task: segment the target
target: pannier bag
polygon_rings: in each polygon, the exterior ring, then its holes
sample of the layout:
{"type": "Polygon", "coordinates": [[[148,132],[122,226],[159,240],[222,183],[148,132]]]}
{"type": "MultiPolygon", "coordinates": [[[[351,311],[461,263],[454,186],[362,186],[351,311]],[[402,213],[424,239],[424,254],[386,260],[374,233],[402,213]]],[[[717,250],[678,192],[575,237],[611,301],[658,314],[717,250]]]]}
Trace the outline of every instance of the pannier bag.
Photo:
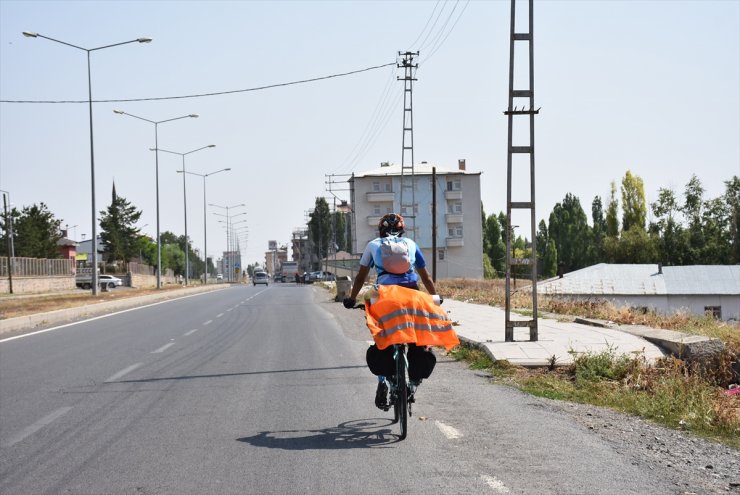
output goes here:
{"type": "MultiPolygon", "coordinates": [[[[436,355],[424,347],[420,347],[410,344],[407,353],[409,368],[408,372],[410,380],[417,381],[428,378],[431,375],[436,364],[436,355]]],[[[380,375],[390,377],[395,375],[395,365],[393,357],[393,347],[388,347],[382,350],[378,349],[377,345],[371,345],[366,352],[366,361],[369,368],[374,375],[380,375]]]]}

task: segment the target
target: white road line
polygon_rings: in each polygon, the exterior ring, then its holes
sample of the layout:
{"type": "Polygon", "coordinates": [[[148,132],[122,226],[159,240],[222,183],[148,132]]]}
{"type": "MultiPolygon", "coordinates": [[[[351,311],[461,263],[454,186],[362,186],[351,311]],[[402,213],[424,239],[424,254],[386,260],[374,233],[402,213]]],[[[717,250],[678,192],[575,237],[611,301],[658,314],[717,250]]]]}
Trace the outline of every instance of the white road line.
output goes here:
{"type": "Polygon", "coordinates": [[[136,363],[122,370],[105,380],[105,383],[107,383],[115,381],[127,374],[143,365],[143,363],[136,363]]]}
{"type": "Polygon", "coordinates": [[[228,312],[229,312],[233,310],[233,308],[230,308],[225,311],[228,312]]]}
{"type": "Polygon", "coordinates": [[[206,326],[210,324],[210,322],[211,324],[213,320],[209,320],[205,322],[204,321],[203,326],[206,326]]]}
{"type": "Polygon", "coordinates": [[[171,343],[166,344],[152,352],[150,353],[161,353],[165,351],[167,349],[176,344],[173,342],[169,342],[171,343]]]}
{"type": "Polygon", "coordinates": [[[445,424],[439,421],[435,421],[436,425],[445,436],[450,440],[460,438],[463,436],[458,430],[451,426],[445,424]]]}
{"type": "Polygon", "coordinates": [[[494,492],[502,494],[509,493],[510,490],[499,480],[495,477],[486,475],[481,475],[481,478],[492,488],[494,492]]]}
{"type": "Polygon", "coordinates": [[[225,313],[221,313],[217,315],[216,318],[219,318],[223,316],[224,314],[225,313]]]}
{"type": "Polygon", "coordinates": [[[58,409],[31,425],[25,428],[15,435],[9,438],[2,443],[3,447],[10,447],[30,436],[44,427],[48,425],[68,412],[73,408],[71,407],[63,407],[58,409]]]}
{"type": "Polygon", "coordinates": [[[191,335],[196,332],[198,331],[197,327],[196,329],[193,329],[185,333],[183,336],[187,336],[191,335]]]}

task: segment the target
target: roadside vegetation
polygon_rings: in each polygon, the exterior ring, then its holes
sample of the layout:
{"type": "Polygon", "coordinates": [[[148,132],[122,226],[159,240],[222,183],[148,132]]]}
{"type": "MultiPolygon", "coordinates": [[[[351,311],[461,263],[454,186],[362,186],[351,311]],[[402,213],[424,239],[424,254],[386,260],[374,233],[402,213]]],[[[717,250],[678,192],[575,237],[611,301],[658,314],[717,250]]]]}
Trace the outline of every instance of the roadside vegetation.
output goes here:
{"type": "MultiPolygon", "coordinates": [[[[483,351],[465,344],[449,353],[455,358],[469,363],[472,368],[489,372],[495,382],[510,384],[536,396],[608,407],[645,418],[675,429],[684,430],[740,449],[740,395],[726,395],[727,387],[736,380],[731,367],[732,362],[740,352],[740,326],[708,318],[683,314],[670,316],[638,312],[625,308],[616,308],[605,302],[592,301],[588,303],[540,298],[539,309],[544,312],[609,320],[623,325],[636,324],[687,332],[722,339],[727,349],[711,363],[700,366],[674,358],[665,358],[650,366],[642,355],[619,355],[613,349],[596,354],[575,354],[573,365],[532,370],[514,366],[505,361],[492,361],[483,351]]],[[[504,306],[504,282],[500,280],[475,281],[467,280],[445,280],[437,283],[438,291],[445,297],[468,302],[504,306]]],[[[526,294],[514,294],[511,305],[530,312],[531,297],[526,294]]]]}

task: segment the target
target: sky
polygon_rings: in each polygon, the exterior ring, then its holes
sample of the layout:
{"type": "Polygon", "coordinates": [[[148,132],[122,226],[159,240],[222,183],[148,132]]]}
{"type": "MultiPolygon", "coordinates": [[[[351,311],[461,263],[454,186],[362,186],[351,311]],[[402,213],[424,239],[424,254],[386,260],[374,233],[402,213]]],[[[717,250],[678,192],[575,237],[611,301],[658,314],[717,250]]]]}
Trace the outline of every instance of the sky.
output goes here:
{"type": "MultiPolygon", "coordinates": [[[[91,52],[92,100],[150,100],[93,103],[96,211],[109,206],[112,188],[142,211],[141,231],[156,237],[156,183],[153,124],[113,112],[119,110],[157,122],[195,113],[199,115],[158,125],[159,148],[184,153],[215,144],[185,157],[186,171],[203,174],[231,168],[206,179],[206,203],[229,208],[241,230],[243,262],[262,262],[270,240],[288,244],[293,230],[305,226],[307,212],[322,195],[348,199],[346,175],[377,168],[381,161],[401,163],[403,110],[403,73],[395,67],[398,51],[420,51],[413,95],[415,159],[453,170],[465,158],[468,170],[481,172],[482,203],[487,214],[506,210],[507,120],[503,113],[508,103],[510,1],[496,1],[64,1],[0,1],[0,185],[16,208],[44,202],[75,239],[90,238],[92,227],[90,140],[86,52],[44,39],[23,37],[24,30],[90,49],[150,36],[152,43],[132,43],[91,52]],[[85,103],[17,103],[13,101],[81,101],[85,103]],[[220,92],[232,93],[202,97],[159,99],[220,92]],[[284,83],[336,76],[299,84],[284,83]]],[[[545,219],[568,192],[578,197],[589,219],[594,196],[607,200],[612,180],[619,184],[627,169],[643,179],[648,202],[656,200],[658,188],[671,188],[680,196],[693,173],[700,177],[708,199],[723,194],[725,181],[740,173],[740,0],[586,1],[534,1],[534,106],[542,108],[535,121],[537,219],[545,219]]],[[[186,191],[188,235],[201,252],[204,241],[203,178],[188,174],[183,186],[181,156],[159,153],[160,230],[183,235],[186,191]]],[[[206,206],[208,255],[217,257],[226,249],[225,208],[206,206]]],[[[529,201],[528,166],[515,164],[513,201],[529,201]]],[[[525,45],[518,42],[514,89],[527,89],[525,45]]],[[[527,3],[518,0],[517,31],[526,31],[527,3]]],[[[528,145],[527,125],[514,128],[514,145],[528,145]]],[[[511,219],[528,238],[528,213],[520,212],[511,219]]]]}

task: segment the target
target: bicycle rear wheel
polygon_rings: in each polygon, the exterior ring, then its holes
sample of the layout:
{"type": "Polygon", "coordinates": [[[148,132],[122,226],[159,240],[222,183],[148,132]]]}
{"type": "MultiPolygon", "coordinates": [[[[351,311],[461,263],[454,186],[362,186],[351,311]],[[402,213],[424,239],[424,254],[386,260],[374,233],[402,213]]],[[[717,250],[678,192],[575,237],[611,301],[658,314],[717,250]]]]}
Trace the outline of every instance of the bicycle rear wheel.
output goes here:
{"type": "Polygon", "coordinates": [[[394,414],[399,422],[401,434],[400,437],[401,441],[407,437],[408,409],[407,385],[406,376],[406,367],[405,346],[398,351],[396,359],[396,368],[397,398],[394,408],[394,414]]]}

